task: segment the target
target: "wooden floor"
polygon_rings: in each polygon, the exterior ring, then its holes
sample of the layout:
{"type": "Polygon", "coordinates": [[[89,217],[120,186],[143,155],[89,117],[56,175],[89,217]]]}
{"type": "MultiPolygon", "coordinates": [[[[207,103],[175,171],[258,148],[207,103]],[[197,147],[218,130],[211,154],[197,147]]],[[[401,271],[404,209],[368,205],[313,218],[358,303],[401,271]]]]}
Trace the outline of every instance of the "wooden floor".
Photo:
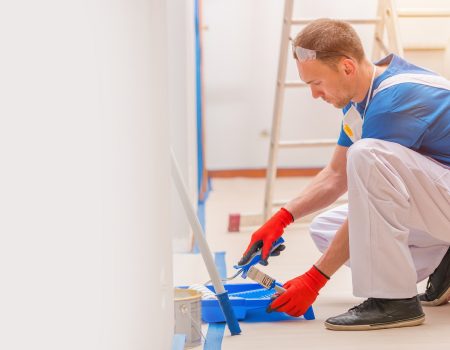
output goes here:
{"type": "MultiPolygon", "coordinates": [[[[336,273],[325,287],[314,305],[316,320],[308,321],[300,319],[295,321],[264,323],[249,323],[241,322],[242,335],[232,337],[226,329],[221,349],[239,350],[244,349],[309,349],[313,350],[324,349],[342,350],[383,349],[416,349],[425,350],[450,349],[450,304],[440,307],[425,307],[426,320],[424,325],[416,327],[360,332],[339,332],[327,330],[322,326],[325,319],[343,312],[363,300],[352,296],[351,277],[350,270],[345,267],[336,273]]],[[[228,214],[232,212],[243,213],[256,213],[262,210],[264,179],[215,179],[212,183],[212,189],[206,207],[206,229],[208,242],[212,251],[225,251],[228,274],[233,272],[232,266],[239,259],[249,240],[252,230],[236,233],[227,233],[228,214]]],[[[320,255],[308,234],[307,223],[290,226],[284,236],[288,247],[280,256],[271,259],[268,267],[262,268],[265,272],[282,282],[301,274],[311,266],[320,255]]],[[[204,282],[209,279],[200,255],[176,254],[174,258],[174,285],[187,285],[204,282]]],[[[307,182],[308,178],[282,178],[277,181],[276,198],[293,198],[307,182]]],[[[425,281],[419,284],[419,291],[424,290],[425,281]]],[[[207,324],[202,327],[206,335],[207,324]]]]}

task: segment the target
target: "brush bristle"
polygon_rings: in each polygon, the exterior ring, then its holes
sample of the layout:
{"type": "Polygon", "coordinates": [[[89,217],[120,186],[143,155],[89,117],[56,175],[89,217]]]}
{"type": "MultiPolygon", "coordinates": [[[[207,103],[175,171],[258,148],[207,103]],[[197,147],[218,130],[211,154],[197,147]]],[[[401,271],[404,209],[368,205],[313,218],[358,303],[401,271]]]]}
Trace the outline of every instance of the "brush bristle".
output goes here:
{"type": "Polygon", "coordinates": [[[247,276],[256,282],[260,284],[267,289],[270,289],[273,285],[275,281],[273,278],[266,274],[262,272],[253,266],[249,269],[247,276]]]}

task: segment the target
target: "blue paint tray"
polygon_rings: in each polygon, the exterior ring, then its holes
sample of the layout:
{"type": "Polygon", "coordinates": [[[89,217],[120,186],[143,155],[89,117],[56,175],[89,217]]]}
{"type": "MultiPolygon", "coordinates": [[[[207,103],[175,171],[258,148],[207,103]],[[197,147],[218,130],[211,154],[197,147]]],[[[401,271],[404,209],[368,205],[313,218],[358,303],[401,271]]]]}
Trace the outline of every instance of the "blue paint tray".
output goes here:
{"type": "MultiPolygon", "coordinates": [[[[270,297],[275,293],[275,289],[266,289],[255,283],[249,283],[247,284],[225,284],[224,286],[228,293],[230,301],[237,319],[249,322],[268,322],[286,320],[298,320],[299,318],[290,316],[281,312],[266,313],[266,308],[271,301],[270,297]]],[[[207,323],[216,322],[225,322],[225,318],[223,314],[217,299],[202,299],[202,320],[207,323]]],[[[315,319],[313,308],[311,306],[302,317],[307,320],[311,320],[315,319]]],[[[208,285],[207,288],[214,292],[213,285],[208,285]]]]}

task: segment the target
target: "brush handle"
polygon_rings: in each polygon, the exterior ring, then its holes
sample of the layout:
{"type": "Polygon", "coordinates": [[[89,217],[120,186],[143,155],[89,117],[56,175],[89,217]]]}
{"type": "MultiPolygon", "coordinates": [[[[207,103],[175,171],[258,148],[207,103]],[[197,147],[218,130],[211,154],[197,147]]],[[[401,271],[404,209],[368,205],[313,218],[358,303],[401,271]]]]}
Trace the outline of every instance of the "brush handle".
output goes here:
{"type": "Polygon", "coordinates": [[[287,290],[282,287],[275,284],[274,288],[277,293],[281,294],[285,292],[287,290]]]}

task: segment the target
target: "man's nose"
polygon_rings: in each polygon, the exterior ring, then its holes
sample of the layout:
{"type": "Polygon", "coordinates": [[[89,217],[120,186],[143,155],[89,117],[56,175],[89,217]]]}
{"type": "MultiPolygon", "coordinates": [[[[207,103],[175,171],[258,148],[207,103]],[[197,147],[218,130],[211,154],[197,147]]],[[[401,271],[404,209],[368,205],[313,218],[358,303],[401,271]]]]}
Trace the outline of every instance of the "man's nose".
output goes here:
{"type": "Polygon", "coordinates": [[[319,89],[318,89],[312,86],[311,85],[311,90],[312,96],[315,100],[316,99],[324,95],[323,94],[319,89]]]}

